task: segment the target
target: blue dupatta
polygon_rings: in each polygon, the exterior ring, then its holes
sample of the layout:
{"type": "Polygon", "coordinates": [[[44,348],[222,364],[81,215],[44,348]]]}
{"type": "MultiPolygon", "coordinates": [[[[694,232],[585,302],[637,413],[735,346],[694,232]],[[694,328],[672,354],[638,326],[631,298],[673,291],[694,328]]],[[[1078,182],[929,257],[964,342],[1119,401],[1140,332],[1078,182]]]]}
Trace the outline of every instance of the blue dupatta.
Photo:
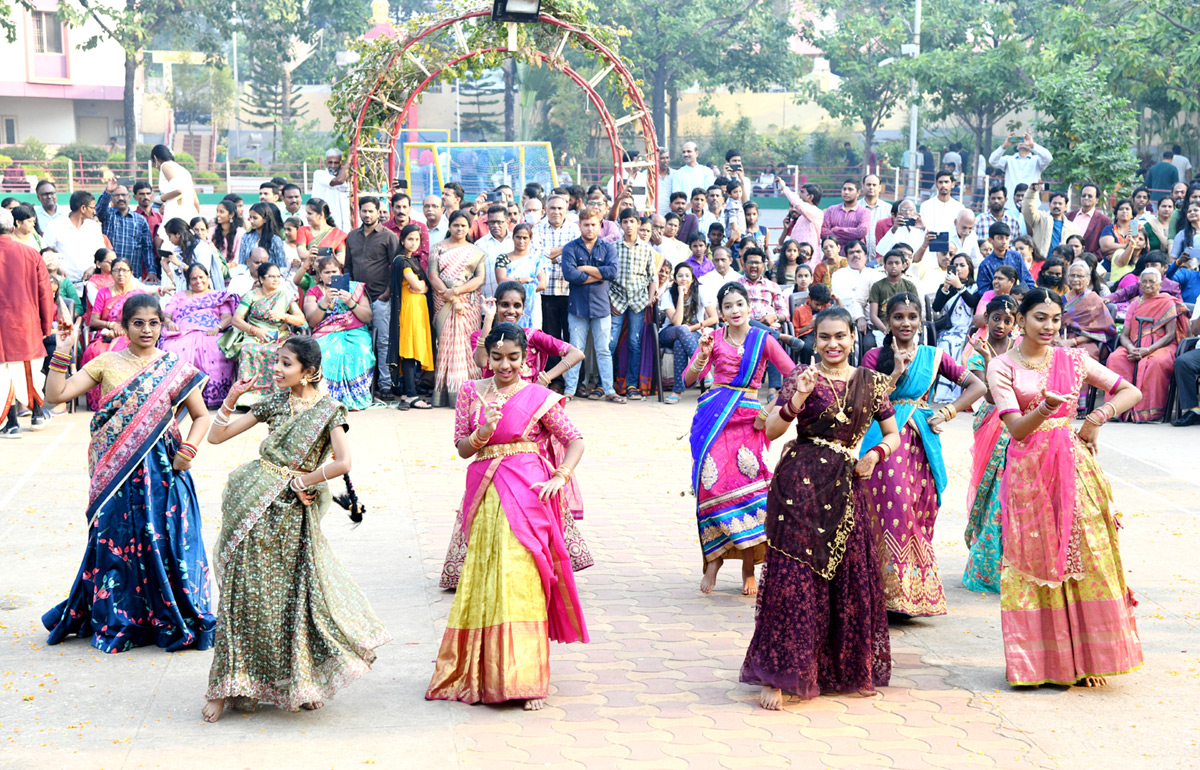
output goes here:
{"type": "Polygon", "coordinates": [[[765,348],[767,333],[759,328],[751,327],[744,343],[744,349],[738,373],[731,383],[716,386],[700,398],[692,424],[690,439],[693,461],[692,479],[694,492],[698,495],[701,488],[700,476],[704,460],[716,439],[726,426],[735,409],[740,407],[758,409],[763,408],[756,396],[744,391],[749,385],[765,348]]]}
{"type": "MultiPolygon", "coordinates": [[[[928,404],[928,396],[938,377],[941,349],[926,345],[920,345],[914,358],[890,395],[891,402],[896,411],[896,423],[901,430],[910,422],[919,435],[933,476],[939,501],[948,481],[939,435],[928,426],[927,420],[934,413],[928,404]]],[[[873,422],[860,447],[860,457],[881,441],[882,432],[878,422],[873,422]]]]}

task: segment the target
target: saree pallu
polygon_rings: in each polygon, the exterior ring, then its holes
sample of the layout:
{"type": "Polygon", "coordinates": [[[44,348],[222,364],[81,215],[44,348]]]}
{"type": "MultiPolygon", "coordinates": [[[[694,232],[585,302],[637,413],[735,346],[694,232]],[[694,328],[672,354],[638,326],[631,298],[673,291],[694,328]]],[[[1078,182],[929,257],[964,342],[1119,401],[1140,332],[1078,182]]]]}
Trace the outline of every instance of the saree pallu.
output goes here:
{"type": "MultiPolygon", "coordinates": [[[[876,415],[885,420],[893,412],[887,400],[888,377],[860,368],[843,387],[849,421],[843,424],[834,417],[841,385],[820,380],[797,415],[797,437],[785,448],[773,477],[767,504],[768,551],[757,598],[754,633],[741,670],[740,682],[773,687],[810,699],[824,693],[870,693],[889,683],[891,670],[889,631],[876,542],[875,525],[865,503],[864,482],[854,477],[855,447],[876,415]]],[[[789,375],[776,403],[785,405],[795,393],[795,375],[789,375]]]]}
{"type": "Polygon", "coordinates": [[[234,362],[225,357],[218,343],[218,337],[207,333],[219,325],[222,314],[232,315],[238,305],[238,297],[222,292],[212,291],[192,298],[178,292],[165,308],[178,327],[178,331],[164,330],[161,336],[160,347],[179,356],[209,377],[203,392],[204,402],[210,407],[219,405],[227,395],[233,381],[234,362]]]}
{"type": "MultiPolygon", "coordinates": [[[[973,424],[972,463],[967,502],[968,520],[964,538],[969,551],[963,577],[964,586],[973,591],[998,593],[1000,589],[1001,525],[1000,481],[1004,470],[1006,453],[1011,438],[994,405],[983,402],[977,410],[973,424]]],[[[982,356],[976,355],[982,369],[982,356]]]]}
{"type": "MultiPolygon", "coordinates": [[[[946,615],[946,602],[932,541],[933,532],[947,478],[939,435],[929,428],[926,420],[934,414],[926,399],[939,375],[946,359],[940,349],[922,345],[890,396],[900,431],[900,447],[884,461],[877,464],[866,486],[870,512],[879,520],[882,532],[880,557],[888,610],[912,616],[946,615]]],[[[876,422],[871,427],[863,441],[860,456],[880,442],[883,435],[876,422]]],[[[873,369],[878,354],[873,349],[864,358],[863,365],[873,369]]],[[[961,378],[951,377],[952,381],[961,382],[961,378]]]]}
{"type": "Polygon", "coordinates": [[[112,654],[152,643],[170,652],[187,648],[206,649],[211,645],[216,621],[210,609],[210,576],[201,533],[201,517],[191,473],[171,469],[181,439],[174,413],[192,391],[204,385],[204,375],[169,352],[105,396],[91,423],[89,466],[88,541],[85,554],[67,600],[43,615],[42,622],[49,632],[48,644],[58,644],[70,634],[89,636],[93,647],[112,654]]]}
{"type": "Polygon", "coordinates": [[[1093,291],[1087,290],[1073,299],[1063,296],[1064,304],[1063,320],[1062,324],[1068,336],[1081,336],[1090,341],[1078,346],[1094,359],[1099,360],[1100,345],[1112,343],[1116,336],[1116,327],[1103,299],[1093,291]]]}
{"type": "Polygon", "coordinates": [[[344,407],[327,396],[294,415],[285,392],[275,392],[251,408],[255,417],[270,424],[270,433],[259,447],[259,457],[232,471],[222,495],[222,529],[214,550],[221,622],[217,631],[206,699],[230,698],[236,708],[243,700],[262,701],[293,712],[305,703],[329,699],[338,691],[367,672],[377,656],[373,650],[391,640],[362,593],[333,552],[320,527],[331,500],[328,484],[318,484],[316,500],[307,506],[287,487],[293,477],[325,464],[332,452],[330,430],[346,424],[344,407]]]}
{"type": "MultiPolygon", "coordinates": [[[[352,411],[366,409],[372,405],[371,385],[376,361],[370,331],[342,300],[338,299],[322,320],[311,332],[322,351],[322,372],[331,396],[352,411]]],[[[351,296],[357,302],[366,302],[365,284],[351,281],[351,296]]],[[[309,296],[324,297],[319,286],[309,290],[309,296]]]]}
{"type": "Polygon", "coordinates": [[[507,280],[515,281],[521,284],[525,290],[525,300],[522,315],[518,322],[523,329],[541,328],[540,300],[537,292],[538,276],[540,272],[550,272],[550,267],[548,261],[544,256],[531,254],[514,262],[508,262],[505,266],[507,273],[507,280]]]}
{"type": "MultiPolygon", "coordinates": [[[[99,290],[94,304],[88,314],[107,322],[120,323],[125,302],[131,297],[146,292],[136,288],[121,294],[114,294],[110,286],[99,290]]],[[[120,351],[128,348],[128,339],[125,335],[114,336],[106,339],[98,329],[91,333],[90,341],[79,360],[80,368],[103,353],[120,351]]],[[[86,397],[89,410],[95,412],[99,410],[102,401],[100,385],[98,385],[88,391],[86,397]]]]}
{"type": "Polygon", "coordinates": [[[613,358],[614,386],[618,393],[626,393],[629,387],[636,386],[643,396],[656,395],[653,380],[653,374],[657,365],[654,349],[653,326],[657,305],[651,305],[641,314],[642,334],[642,342],[639,356],[638,383],[627,383],[629,352],[627,339],[629,334],[629,324],[624,324],[618,339],[617,352],[613,358]]]}
{"type": "MultiPolygon", "coordinates": [[[[531,485],[548,480],[554,469],[524,436],[563,398],[542,386],[527,385],[503,405],[503,415],[488,445],[468,468],[462,512],[462,531],[470,533],[470,547],[438,654],[436,669],[425,697],[430,699],[493,703],[514,699],[545,698],[549,688],[549,641],[588,642],[588,635],[562,531],[565,507],[557,497],[542,503],[531,485]]],[[[473,395],[465,389],[461,398],[473,395]]]]}
{"type": "Polygon", "coordinates": [[[692,484],[697,500],[697,521],[703,557],[702,568],[731,550],[755,549],[755,563],[761,562],[765,555],[766,535],[763,528],[768,487],[772,476],[766,458],[769,442],[764,431],[754,430],[754,421],[762,406],[750,384],[766,345],[767,333],[752,327],[746,338],[738,372],[730,383],[718,385],[701,396],[691,425],[690,440],[693,461],[692,484]]]}
{"type": "Polygon", "coordinates": [[[243,404],[253,404],[264,395],[276,390],[272,369],[283,340],[287,333],[286,323],[271,320],[268,315],[273,311],[285,312],[290,304],[290,298],[283,290],[273,294],[251,301],[249,295],[242,298],[239,308],[246,305],[247,311],[244,320],[250,325],[268,331],[268,339],[264,341],[246,332],[231,326],[219,337],[218,344],[226,357],[237,360],[238,377],[242,379],[257,377],[257,384],[248,394],[243,404]]]}
{"type": "MultiPolygon", "coordinates": [[[[434,406],[449,406],[454,403],[462,383],[475,377],[479,371],[473,360],[469,340],[471,333],[480,328],[481,314],[479,291],[459,295],[456,302],[446,302],[439,293],[433,292],[435,313],[434,324],[437,339],[433,401],[434,406]]],[[[482,261],[482,254],[472,244],[442,251],[437,257],[439,276],[447,287],[455,287],[470,280],[465,272],[472,260],[482,261]]]]}
{"type": "Polygon", "coordinates": [[[1180,300],[1170,295],[1160,293],[1147,302],[1140,296],[1130,303],[1124,326],[1135,346],[1147,347],[1167,337],[1171,337],[1172,341],[1149,356],[1136,362],[1131,361],[1125,348],[1119,347],[1111,354],[1107,362],[1109,368],[1137,386],[1144,396],[1131,410],[1120,415],[1119,420],[1138,423],[1160,421],[1165,413],[1170,385],[1173,377],[1177,346],[1187,335],[1189,323],[1188,309],[1180,300]]]}

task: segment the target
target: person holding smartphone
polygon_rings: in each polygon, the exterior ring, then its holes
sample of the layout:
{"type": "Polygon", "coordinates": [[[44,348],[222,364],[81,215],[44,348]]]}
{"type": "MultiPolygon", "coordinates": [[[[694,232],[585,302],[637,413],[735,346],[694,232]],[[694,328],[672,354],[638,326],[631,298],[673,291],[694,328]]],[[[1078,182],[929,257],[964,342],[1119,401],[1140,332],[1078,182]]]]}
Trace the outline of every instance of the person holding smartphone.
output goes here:
{"type": "Polygon", "coordinates": [[[369,325],[372,318],[372,308],[365,295],[366,284],[350,280],[336,256],[331,254],[317,260],[318,284],[309,289],[304,299],[304,315],[323,354],[321,370],[331,396],[352,411],[365,409],[373,403],[371,388],[372,373],[376,362],[369,325]]]}

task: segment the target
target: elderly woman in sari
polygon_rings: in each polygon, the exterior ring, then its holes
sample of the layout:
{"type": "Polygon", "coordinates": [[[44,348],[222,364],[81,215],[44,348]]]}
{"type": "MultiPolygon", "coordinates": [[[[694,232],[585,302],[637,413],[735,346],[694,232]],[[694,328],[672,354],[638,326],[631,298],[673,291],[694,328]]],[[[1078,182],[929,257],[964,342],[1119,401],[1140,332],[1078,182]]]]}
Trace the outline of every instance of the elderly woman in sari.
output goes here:
{"type": "MultiPolygon", "coordinates": [[[[1079,348],[1094,360],[1099,360],[1100,345],[1110,343],[1116,336],[1115,326],[1105,302],[1090,286],[1090,271],[1086,263],[1077,260],[1066,270],[1067,291],[1063,298],[1065,305],[1062,324],[1064,336],[1059,342],[1059,346],[1079,348]]],[[[1043,276],[1049,268],[1048,264],[1042,271],[1043,276]]]]}
{"type": "Polygon", "coordinates": [[[1160,421],[1164,415],[1169,387],[1172,378],[1177,345],[1188,333],[1188,312],[1181,300],[1161,291],[1162,278],[1158,268],[1149,267],[1143,270],[1138,280],[1142,295],[1131,302],[1126,313],[1126,320],[1116,349],[1108,359],[1107,366],[1142,391],[1142,398],[1133,408],[1119,417],[1124,421],[1139,422],[1160,421]]]}
{"type": "Polygon", "coordinates": [[[434,290],[435,331],[438,343],[435,364],[434,406],[454,406],[460,385],[475,376],[478,370],[471,357],[470,334],[480,326],[480,305],[479,290],[485,279],[485,254],[466,239],[470,228],[470,217],[462,211],[455,211],[449,217],[448,234],[430,257],[428,274],[434,290]]]}
{"type": "MultiPolygon", "coordinates": [[[[1127,309],[1130,303],[1141,295],[1140,277],[1145,268],[1157,268],[1162,275],[1168,266],[1167,256],[1164,252],[1155,250],[1143,255],[1137,260],[1137,264],[1133,271],[1119,280],[1116,289],[1105,299],[1112,310],[1115,321],[1120,322],[1126,318],[1127,309]]],[[[1181,287],[1176,281],[1163,277],[1161,283],[1161,292],[1181,298],[1181,287]]]]}
{"type": "Polygon", "coordinates": [[[218,344],[218,338],[230,325],[239,301],[237,297],[226,292],[213,290],[208,270],[200,263],[192,263],[186,271],[188,290],[176,293],[165,308],[170,319],[162,335],[160,346],[207,375],[208,380],[203,390],[203,400],[209,407],[220,405],[233,383],[234,362],[225,357],[218,344]]]}
{"type": "Polygon", "coordinates": [[[319,284],[308,290],[304,306],[305,316],[322,351],[322,372],[328,385],[329,394],[351,411],[365,409],[372,404],[371,385],[375,362],[372,338],[368,326],[372,317],[370,302],[365,297],[365,283],[347,281],[348,289],[335,287],[334,280],[344,272],[336,254],[320,258],[317,265],[319,284]]]}

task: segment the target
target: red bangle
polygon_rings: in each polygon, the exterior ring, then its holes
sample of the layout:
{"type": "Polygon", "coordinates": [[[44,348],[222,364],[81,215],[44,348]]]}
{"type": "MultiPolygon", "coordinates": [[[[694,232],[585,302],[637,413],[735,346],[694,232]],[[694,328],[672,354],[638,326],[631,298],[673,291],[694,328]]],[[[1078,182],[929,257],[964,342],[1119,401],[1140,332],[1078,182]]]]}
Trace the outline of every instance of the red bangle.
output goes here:
{"type": "Polygon", "coordinates": [[[792,422],[797,418],[798,413],[794,411],[790,399],[781,407],[780,416],[786,422],[792,422]]]}
{"type": "Polygon", "coordinates": [[[886,455],[882,447],[877,445],[868,450],[871,452],[878,452],[878,459],[877,463],[880,463],[886,460],[886,455]]]}

